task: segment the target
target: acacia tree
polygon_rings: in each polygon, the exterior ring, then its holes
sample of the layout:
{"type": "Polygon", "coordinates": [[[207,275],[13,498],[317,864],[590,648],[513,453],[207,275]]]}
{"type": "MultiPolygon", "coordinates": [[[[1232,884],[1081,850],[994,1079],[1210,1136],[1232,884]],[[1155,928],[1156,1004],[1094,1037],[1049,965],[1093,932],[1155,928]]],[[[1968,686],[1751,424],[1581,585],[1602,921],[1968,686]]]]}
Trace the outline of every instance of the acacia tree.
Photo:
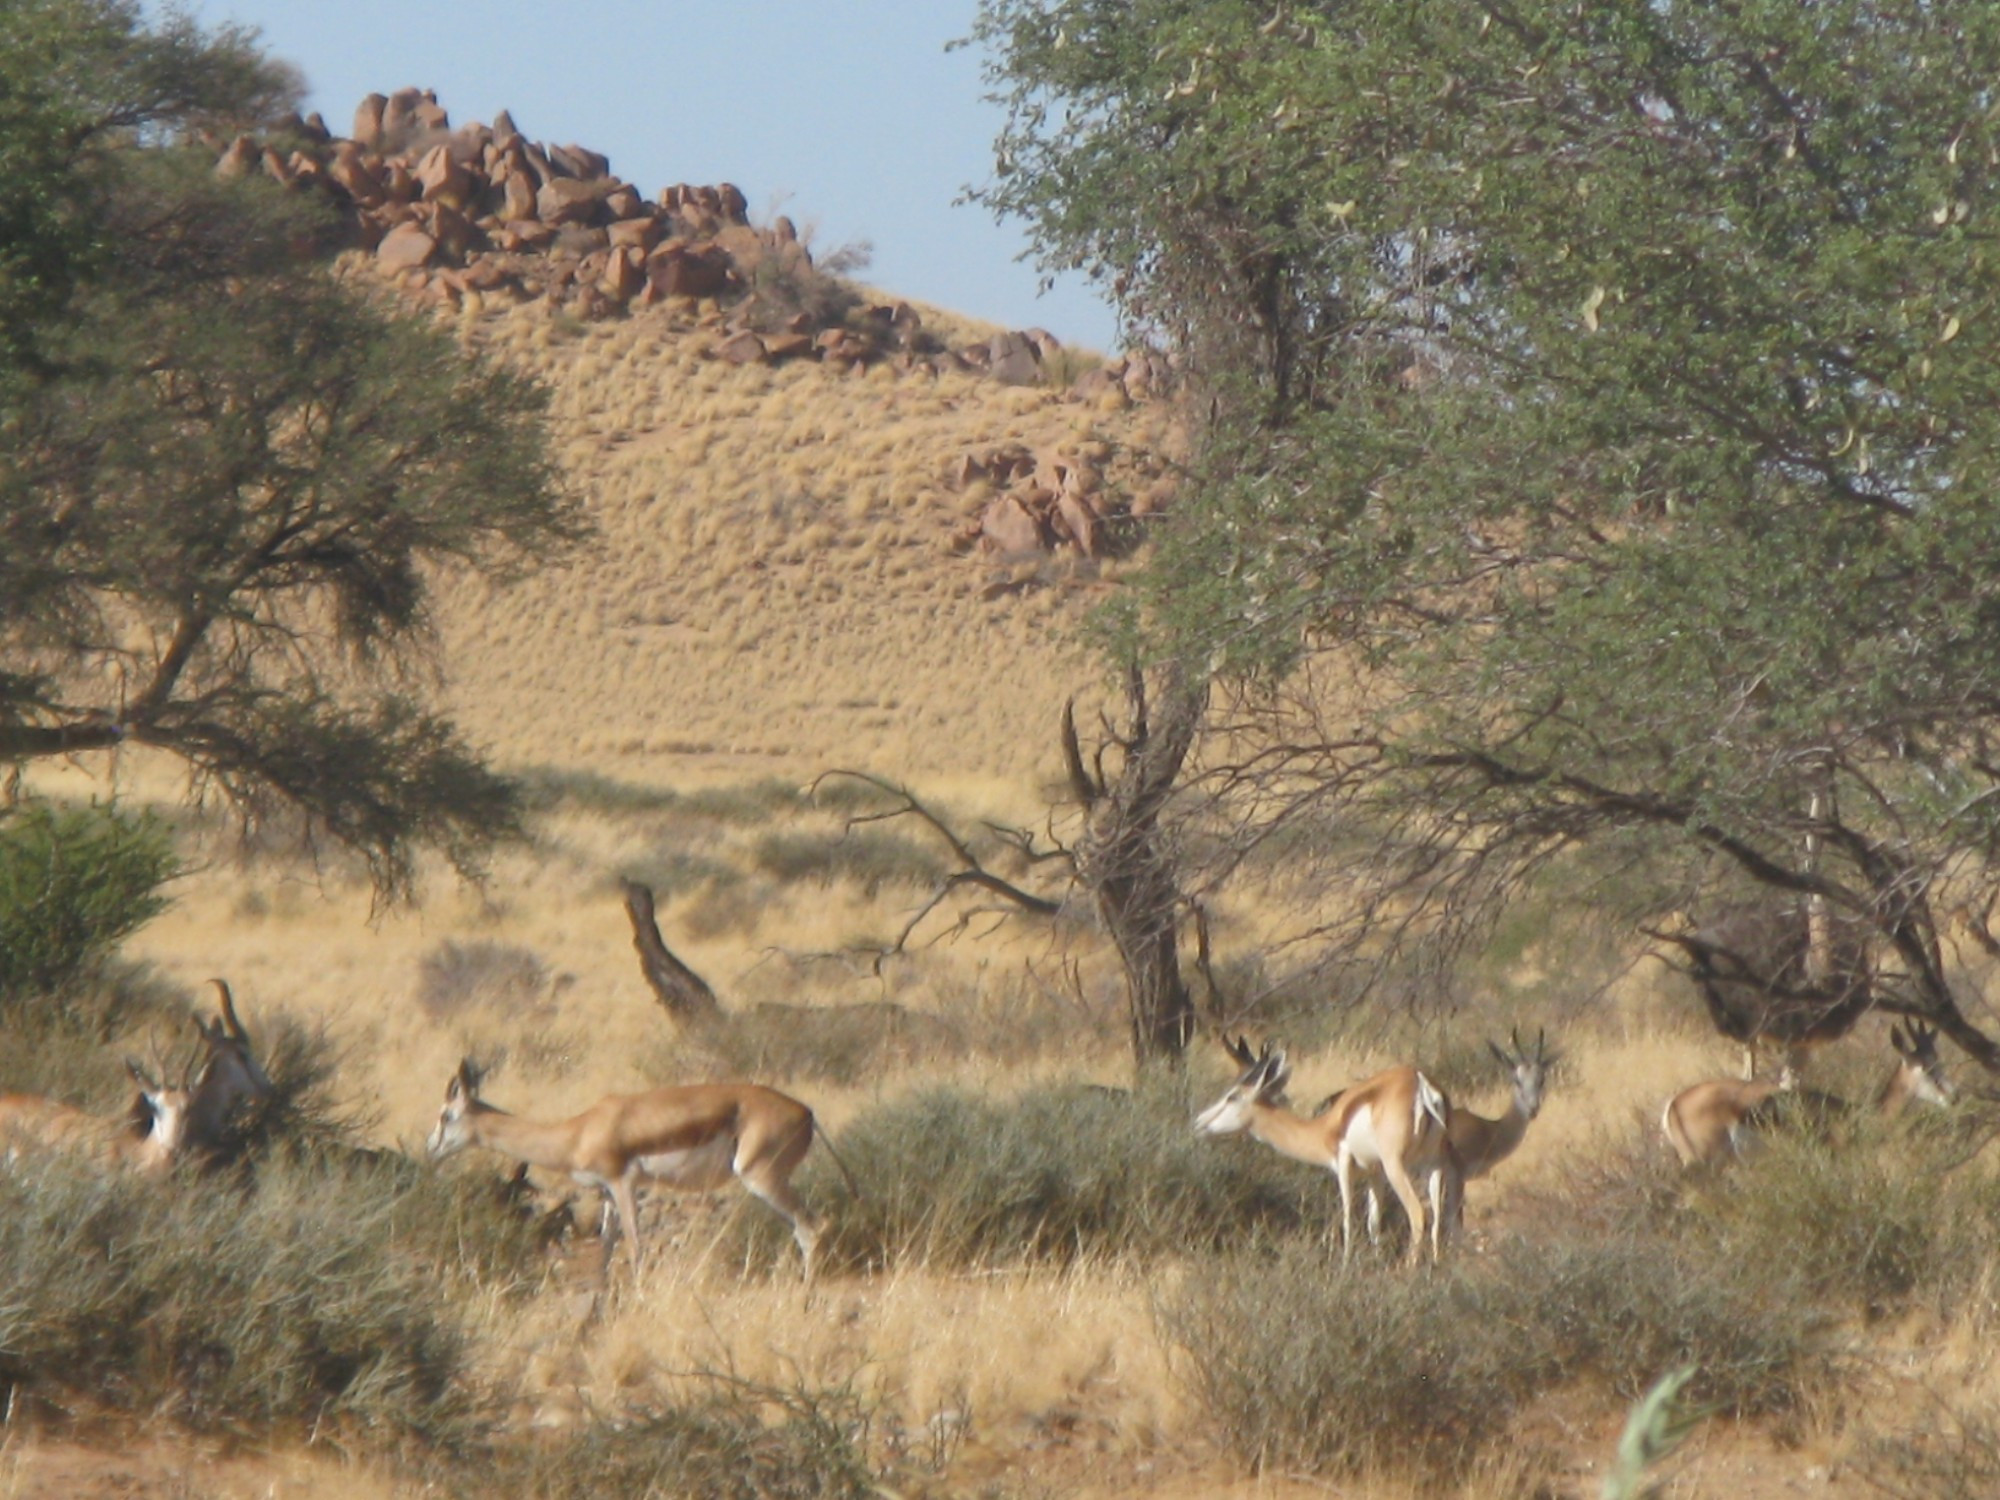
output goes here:
{"type": "Polygon", "coordinates": [[[34,123],[38,150],[19,160],[0,152],[0,204],[44,242],[12,253],[38,277],[0,285],[9,361],[0,429],[0,763],[138,745],[174,754],[251,818],[282,805],[365,857],[384,894],[407,893],[418,847],[438,847],[463,871],[519,824],[516,791],[414,692],[425,654],[431,581],[439,567],[472,565],[502,580],[558,554],[586,530],[544,450],[542,393],[527,380],[468,359],[444,336],[372,305],[325,274],[330,221],[265,181],[217,181],[210,153],[182,146],[186,132],[215,117],[251,117],[286,100],[284,79],[236,33],[148,32],[128,4],[27,4],[0,47],[5,109],[34,123]],[[34,62],[51,47],[94,63],[44,80],[34,62]]]}
{"type": "Polygon", "coordinates": [[[1247,392],[1211,429],[1203,484],[1168,541],[1143,618],[1156,649],[1215,663],[1239,712],[1211,771],[1277,818],[1337,820],[1344,897],[1326,935],[1351,940],[1427,913],[1462,935],[1553,860],[1593,860],[1603,894],[1631,906],[1735,885],[1812,898],[1876,935],[1881,1003],[1930,1018],[1989,1068],[2000,1052],[1958,1007],[1938,940],[1938,902],[1968,892],[1989,901],[2000,837],[2000,330],[1994,214],[2000,207],[2000,15],[1988,7],[1831,4],[1148,4],[1003,2],[984,8],[1014,90],[1011,145],[994,200],[1030,215],[1049,254],[1125,277],[1188,326],[1286,327],[1318,354],[1304,383],[1250,341],[1211,340],[1217,381],[1247,392]],[[1280,301],[1264,311],[1242,296],[1255,255],[1191,277],[1181,244],[1213,214],[1258,255],[1281,257],[1280,301]]]}

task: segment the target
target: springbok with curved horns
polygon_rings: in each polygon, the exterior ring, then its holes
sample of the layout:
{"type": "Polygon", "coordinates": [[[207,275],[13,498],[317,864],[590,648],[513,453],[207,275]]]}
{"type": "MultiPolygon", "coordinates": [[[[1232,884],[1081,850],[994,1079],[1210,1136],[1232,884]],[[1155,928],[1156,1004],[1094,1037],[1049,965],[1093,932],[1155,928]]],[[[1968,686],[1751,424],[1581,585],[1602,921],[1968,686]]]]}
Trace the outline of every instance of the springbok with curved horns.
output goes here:
{"type": "MultiPolygon", "coordinates": [[[[569,1119],[544,1123],[514,1116],[479,1099],[481,1072],[468,1057],[448,1084],[445,1102],[426,1146],[433,1161],[466,1147],[480,1147],[535,1166],[568,1173],[579,1184],[600,1189],[612,1205],[607,1262],[620,1224],[629,1237],[634,1274],[641,1269],[641,1251],[635,1189],[642,1176],[681,1190],[706,1191],[724,1186],[733,1178],[790,1222],[810,1283],[814,1253],[824,1222],[791,1187],[790,1179],[814,1143],[817,1123],[809,1107],[766,1086],[744,1083],[681,1086],[610,1096],[569,1119]]],[[[836,1154],[834,1160],[853,1191],[853,1179],[836,1154]]]]}
{"type": "MultiPolygon", "coordinates": [[[[1458,1168],[1446,1136],[1452,1107],[1444,1094],[1413,1066],[1394,1067],[1340,1093],[1319,1116],[1301,1117],[1283,1102],[1290,1075],[1284,1052],[1267,1044],[1253,1056],[1245,1039],[1222,1043],[1244,1070],[1221,1098],[1195,1118],[1196,1129],[1211,1135],[1247,1133],[1291,1158],[1334,1170],[1341,1191],[1343,1260],[1351,1255],[1353,1194],[1357,1172],[1365,1179],[1379,1170],[1402,1204],[1412,1227],[1410,1261],[1422,1261],[1426,1210],[1416,1182],[1426,1183],[1430,1205],[1429,1238],[1433,1260],[1441,1256],[1441,1242],[1459,1187],[1458,1168]]],[[[1379,1234],[1379,1215],[1371,1205],[1368,1224],[1372,1240],[1379,1234]]]]}
{"type": "Polygon", "coordinates": [[[127,1067],[140,1091],[124,1115],[106,1118],[42,1095],[0,1094],[0,1162],[12,1162],[23,1147],[33,1150],[81,1151],[97,1154],[107,1165],[156,1173],[170,1168],[183,1149],[195,1091],[186,1078],[173,1086],[151,1076],[136,1059],[128,1059],[127,1067]]]}
{"type": "Polygon", "coordinates": [[[1513,1093],[1508,1111],[1493,1120],[1454,1106],[1451,1110],[1448,1135],[1464,1180],[1469,1181],[1482,1177],[1517,1150],[1541,1106],[1548,1077],[1560,1056],[1547,1051],[1545,1031],[1537,1034],[1535,1051],[1531,1054],[1522,1046],[1517,1031],[1510,1033],[1511,1053],[1490,1040],[1487,1047],[1511,1076],[1513,1093]]]}
{"type": "MultiPolygon", "coordinates": [[[[1696,1084],[1671,1097],[1663,1111],[1662,1128],[1684,1167],[1717,1164],[1741,1155],[1756,1130],[1768,1122],[1768,1107],[1774,1098],[1796,1091],[1796,1073],[1788,1066],[1777,1079],[1747,1082],[1725,1079],[1696,1084]]],[[[1906,1034],[1900,1023],[1891,1030],[1891,1043],[1901,1059],[1875,1096],[1874,1110],[1883,1118],[1893,1118],[1915,1101],[1942,1107],[1952,1101],[1955,1092],[1937,1052],[1937,1029],[1912,1022],[1906,1034]]],[[[1853,1109],[1824,1095],[1817,1102],[1853,1109]]]]}

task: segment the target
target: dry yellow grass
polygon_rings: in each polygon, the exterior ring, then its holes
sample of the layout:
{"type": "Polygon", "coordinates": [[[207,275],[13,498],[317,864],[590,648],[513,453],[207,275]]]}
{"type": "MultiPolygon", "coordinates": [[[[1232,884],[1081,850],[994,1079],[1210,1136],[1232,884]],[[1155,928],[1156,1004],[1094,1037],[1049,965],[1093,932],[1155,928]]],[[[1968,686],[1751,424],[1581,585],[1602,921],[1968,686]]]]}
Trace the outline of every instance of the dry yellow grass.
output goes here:
{"type": "MultiPolygon", "coordinates": [[[[599,518],[600,539],[568,568],[501,593],[474,577],[447,580],[440,615],[444,699],[507,767],[597,773],[641,789],[743,789],[769,776],[797,785],[828,766],[860,767],[911,784],[962,819],[1038,823],[1059,770],[1053,730],[1062,701],[1098,679],[1072,635],[1092,588],[1055,586],[981,600],[991,567],[945,554],[945,540],[977,500],[945,485],[945,461],[968,446],[1078,438],[1145,447],[1170,442],[1164,411],[1087,411],[1040,392],[876,372],[838,379],[816,366],[735,368],[704,357],[705,330],[667,311],[586,329],[526,306],[459,315],[463,336],[551,381],[563,463],[599,518]]],[[[952,1276],[919,1268],[829,1282],[810,1299],[789,1279],[748,1279],[704,1250],[728,1214],[760,1211],[732,1194],[585,1331],[573,1290],[487,1311],[487,1363],[519,1376],[521,1421],[555,1423],[673,1389],[691,1370],[727,1367],[752,1378],[857,1377],[908,1425],[965,1423],[954,1483],[1020,1485],[1022,1493],[1295,1496],[1325,1488],[1234,1471],[1199,1430],[1152,1325],[1158,1276],[1113,1263],[1038,1275],[952,1276]]],[[[193,848],[203,864],[129,950],[191,990],[212,973],[229,977],[253,1030],[279,1012],[326,1026],[349,1051],[344,1086],[379,1117],[378,1138],[412,1140],[427,1129],[461,1053],[509,1049],[493,1100],[545,1118],[704,1065],[672,1032],[639,977],[614,876],[648,859],[739,853],[760,827],[707,827],[655,812],[565,805],[540,819],[533,847],[503,853],[480,891],[434,880],[420,909],[382,914],[339,862],[314,872],[280,855],[239,863],[223,838],[193,848]],[[554,981],[544,1002],[525,1012],[475,1004],[440,1017],[418,1004],[423,961],[445,941],[505,943],[533,953],[554,981]]],[[[1029,961],[1051,966],[1054,938],[1027,927],[938,947],[880,981],[862,965],[789,961],[894,929],[919,893],[891,885],[872,898],[845,884],[777,883],[728,901],[695,881],[660,904],[667,939],[734,1004],[898,1000],[919,1007],[1014,986],[1029,961]]],[[[1656,1111],[1672,1088],[1732,1066],[1729,1050],[1660,1021],[1684,1000],[1650,969],[1616,987],[1587,1035],[1562,1039],[1571,1062],[1521,1151],[1469,1198],[1474,1238],[1504,1219],[1511,1198],[1656,1111]]],[[[1118,1081],[1126,1064],[1115,1041],[1057,1058],[971,1059],[839,1087],[794,1085],[834,1129],[876,1101],[940,1080],[1001,1092],[1054,1072],[1118,1081]]],[[[48,786],[172,799],[171,775],[138,759],[42,775],[48,786]]],[[[1295,1054],[1295,1097],[1307,1100],[1399,1057],[1334,1049],[1295,1054]]],[[[1466,1500],[1525,1493],[1538,1479],[1526,1457],[1511,1456],[1464,1486],[1466,1500]]],[[[1601,1452],[1615,1439],[1617,1413],[1601,1403],[1562,1421],[1573,1450],[1601,1452]]],[[[0,1457],[0,1496],[41,1493],[31,1452],[0,1457]]],[[[1748,1496],[1780,1491],[1742,1483],[1741,1449],[1713,1438],[1723,1489],[1748,1496]]],[[[1288,920],[1277,906],[1237,912],[1235,938],[1252,945],[1288,920]]],[[[385,1494],[369,1476],[329,1467],[318,1493],[385,1494]]],[[[290,1470],[266,1469],[239,1492],[303,1493],[290,1470]]],[[[1071,935],[1100,990],[1114,972],[1088,936],[1071,935]]],[[[238,1477],[208,1468],[202,1492],[238,1493],[238,1477]]],[[[1398,1497],[1393,1483],[1340,1491],[1398,1497]]],[[[1494,1114],[1499,1094],[1465,1101],[1494,1114]]]]}

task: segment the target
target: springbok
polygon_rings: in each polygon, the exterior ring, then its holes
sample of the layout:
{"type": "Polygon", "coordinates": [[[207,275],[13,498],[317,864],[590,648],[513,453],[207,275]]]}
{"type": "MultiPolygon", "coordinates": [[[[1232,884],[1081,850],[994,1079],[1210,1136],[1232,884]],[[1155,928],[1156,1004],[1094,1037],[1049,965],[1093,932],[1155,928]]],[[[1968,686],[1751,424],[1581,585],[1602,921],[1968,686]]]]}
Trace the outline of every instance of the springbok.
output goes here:
{"type": "MultiPolygon", "coordinates": [[[[766,1086],[744,1083],[681,1086],[610,1096],[569,1119],[544,1123],[514,1116],[479,1099],[481,1073],[468,1057],[448,1084],[445,1102],[426,1148],[434,1161],[466,1147],[484,1148],[534,1166],[568,1173],[579,1184],[600,1189],[609,1201],[607,1265],[620,1224],[629,1237],[635,1277],[642,1262],[635,1189],[642,1176],[688,1192],[724,1187],[732,1178],[790,1222],[808,1283],[812,1280],[814,1250],[825,1223],[792,1188],[790,1179],[815,1141],[816,1121],[809,1107],[766,1086]]],[[[853,1179],[836,1154],[834,1161],[853,1191],[853,1179]]]]}
{"type": "MultiPolygon", "coordinates": [[[[1774,1098],[1796,1092],[1796,1072],[1788,1066],[1777,1079],[1746,1082],[1724,1079],[1693,1085],[1670,1098],[1662,1115],[1662,1128],[1684,1167],[1719,1163],[1741,1155],[1749,1138],[1768,1121],[1769,1105],[1774,1098]]],[[[1900,1024],[1891,1029],[1891,1043],[1901,1059],[1877,1093],[1873,1107],[1882,1118],[1893,1118],[1914,1101],[1940,1106],[1949,1105],[1955,1092],[1937,1053],[1935,1029],[1913,1022],[1906,1033],[1900,1024]]],[[[1813,1095],[1813,1103],[1845,1112],[1853,1107],[1828,1095],[1813,1095]]]]}
{"type": "MultiPolygon", "coordinates": [[[[1448,1136],[1463,1183],[1483,1177],[1517,1150],[1542,1104],[1548,1076],[1559,1057],[1546,1049],[1545,1031],[1538,1031],[1535,1050],[1531,1056],[1521,1043],[1517,1032],[1510,1032],[1511,1053],[1490,1040],[1487,1047],[1511,1075],[1513,1095],[1508,1110],[1497,1119],[1489,1119],[1457,1106],[1451,1107],[1448,1136]]],[[[1462,1214],[1462,1194],[1458,1206],[1462,1214]]]]}
{"type": "MultiPolygon", "coordinates": [[[[1196,1129],[1210,1135],[1249,1134],[1287,1156],[1335,1171],[1341,1192],[1343,1260],[1351,1256],[1353,1193],[1357,1174],[1382,1173],[1404,1208],[1412,1228],[1410,1259],[1413,1265],[1423,1258],[1425,1212],[1416,1180],[1426,1181],[1430,1205],[1430,1242],[1433,1259],[1441,1257],[1441,1241],[1458,1186],[1458,1171],[1446,1135],[1452,1107],[1444,1094],[1413,1066],[1394,1067],[1338,1094],[1321,1114],[1304,1118],[1286,1106],[1282,1097],[1290,1076],[1285,1054],[1266,1045],[1254,1057],[1243,1039],[1223,1044],[1244,1070],[1221,1098],[1195,1118],[1196,1129]]],[[[1370,1239],[1379,1242],[1379,1211],[1371,1198],[1369,1224],[1370,1239]]]]}
{"type": "Polygon", "coordinates": [[[168,1170],[184,1148],[195,1090],[185,1081],[171,1086],[150,1076],[136,1059],[128,1059],[126,1066],[140,1089],[130,1109],[122,1115],[106,1118],[42,1095],[0,1094],[0,1160],[13,1161],[21,1149],[95,1152],[107,1165],[147,1172],[168,1170]]]}
{"type": "Polygon", "coordinates": [[[192,1021],[207,1056],[198,1084],[187,1131],[187,1145],[212,1157],[226,1156],[237,1143],[230,1138],[231,1118],[241,1104],[270,1098],[275,1088],[257,1057],[250,1036],[236,1012],[230,987],[224,979],[214,978],[208,981],[218,991],[221,1015],[209,1022],[197,1013],[192,1021]]]}

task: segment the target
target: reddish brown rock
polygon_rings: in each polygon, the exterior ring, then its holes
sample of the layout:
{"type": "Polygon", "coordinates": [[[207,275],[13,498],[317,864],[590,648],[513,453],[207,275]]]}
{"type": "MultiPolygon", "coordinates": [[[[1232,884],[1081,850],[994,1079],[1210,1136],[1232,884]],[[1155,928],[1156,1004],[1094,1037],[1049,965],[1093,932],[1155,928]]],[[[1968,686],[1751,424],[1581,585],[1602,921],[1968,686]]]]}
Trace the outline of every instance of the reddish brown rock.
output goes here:
{"type": "Polygon", "coordinates": [[[730,272],[728,259],[717,252],[669,242],[652,253],[647,262],[647,276],[662,296],[710,297],[720,294],[728,285],[730,272]]]}
{"type": "Polygon", "coordinates": [[[801,332],[787,332],[763,336],[763,342],[766,353],[773,363],[808,356],[812,353],[813,345],[811,335],[801,332]]]}
{"type": "Polygon", "coordinates": [[[1006,555],[1046,550],[1046,539],[1041,522],[1013,495],[1000,495],[987,505],[981,515],[979,524],[983,544],[990,549],[1006,555]]]}
{"type": "Polygon", "coordinates": [[[1101,557],[1103,550],[1103,527],[1100,519],[1081,497],[1067,491],[1056,498],[1055,517],[1058,527],[1078,549],[1091,558],[1101,557]]]}
{"type": "Polygon", "coordinates": [[[338,143],[327,171],[328,176],[341,187],[354,202],[364,207],[372,207],[382,202],[385,197],[380,179],[370,167],[359,146],[351,141],[338,143]]]}
{"type": "Polygon", "coordinates": [[[599,285],[608,297],[620,304],[630,301],[647,282],[641,253],[637,249],[616,247],[607,252],[603,271],[599,279],[599,285]]]}
{"type": "Polygon", "coordinates": [[[565,145],[550,145],[546,151],[551,164],[564,174],[585,181],[594,181],[607,177],[609,170],[608,158],[601,154],[573,144],[565,145]]]}
{"type": "Polygon", "coordinates": [[[484,245],[485,237],[465,216],[447,204],[440,203],[430,206],[428,217],[430,230],[437,244],[439,256],[452,263],[461,263],[470,254],[484,245]]]}
{"type": "Polygon", "coordinates": [[[397,226],[384,236],[376,252],[378,264],[387,272],[393,273],[427,265],[437,251],[437,240],[419,224],[409,222],[397,226]]]}
{"type": "Polygon", "coordinates": [[[589,224],[595,220],[601,209],[601,202],[596,188],[591,184],[575,178],[555,178],[544,184],[537,194],[537,215],[543,222],[554,225],[574,224],[589,224]]]}
{"type": "Polygon", "coordinates": [[[645,209],[644,201],[636,190],[627,185],[622,184],[603,196],[602,200],[606,214],[614,220],[632,220],[638,218],[645,209]]]}
{"type": "Polygon", "coordinates": [[[501,249],[514,253],[538,250],[552,243],[556,237],[556,230],[534,219],[506,220],[502,226],[498,242],[501,249]]]}
{"type": "Polygon", "coordinates": [[[728,337],[715,346],[714,355],[728,363],[740,365],[766,361],[766,351],[763,343],[757,334],[749,330],[743,330],[728,337]]]}
{"type": "Polygon", "coordinates": [[[503,221],[525,220],[535,218],[538,199],[536,185],[525,169],[509,171],[503,180],[503,194],[500,215],[503,221]]]}
{"type": "Polygon", "coordinates": [[[747,280],[765,260],[765,243],[756,230],[746,225],[731,224],[721,229],[714,237],[714,244],[729,257],[741,275],[747,280]]]}
{"type": "Polygon", "coordinates": [[[732,183],[723,183],[714,189],[713,210],[728,224],[747,224],[747,200],[741,190],[732,183]]]}
{"type": "Polygon", "coordinates": [[[407,166],[401,160],[394,160],[388,163],[382,178],[383,193],[388,202],[407,203],[415,201],[419,195],[419,187],[407,166]]]}
{"type": "Polygon", "coordinates": [[[217,176],[231,179],[243,177],[261,162],[261,148],[248,135],[240,135],[235,138],[217,161],[215,171],[217,176]]]}
{"type": "Polygon", "coordinates": [[[986,346],[988,356],[986,365],[989,376],[1011,385],[1029,385],[1041,383],[1042,365],[1038,349],[1030,338],[1020,333],[1002,333],[993,337],[986,346]]]}
{"type": "Polygon", "coordinates": [[[641,252],[642,258],[660,242],[661,228],[657,221],[650,217],[633,217],[622,219],[607,226],[610,244],[615,247],[635,249],[641,252]]]}
{"type": "Polygon", "coordinates": [[[416,112],[425,101],[422,91],[412,88],[395,90],[389,97],[382,112],[379,148],[385,151],[400,149],[417,126],[416,112]]]}
{"type": "Polygon", "coordinates": [[[466,166],[442,143],[426,152],[414,173],[422,198],[426,201],[444,204],[461,211],[472,201],[473,183],[466,166]]]}
{"type": "Polygon", "coordinates": [[[357,108],[351,133],[353,141],[364,150],[378,150],[381,144],[384,113],[388,100],[380,93],[371,93],[362,100],[357,108]]]}

